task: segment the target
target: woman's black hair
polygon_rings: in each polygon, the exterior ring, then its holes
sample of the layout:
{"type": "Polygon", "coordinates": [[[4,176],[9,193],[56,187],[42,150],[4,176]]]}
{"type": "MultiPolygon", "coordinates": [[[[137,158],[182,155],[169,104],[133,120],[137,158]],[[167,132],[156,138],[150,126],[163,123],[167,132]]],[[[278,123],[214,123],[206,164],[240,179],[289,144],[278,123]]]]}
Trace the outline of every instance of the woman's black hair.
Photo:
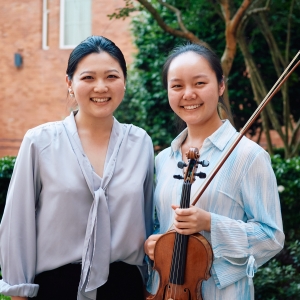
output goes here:
{"type": "Polygon", "coordinates": [[[110,40],[102,36],[90,36],[83,41],[75,48],[74,48],[69,57],[68,64],[66,72],[69,80],[72,80],[74,73],[76,70],[77,66],[81,59],[88,55],[92,53],[97,53],[106,52],[111,56],[118,61],[123,72],[125,80],[127,75],[126,61],[120,49],[110,40]]]}
{"type": "MultiPolygon", "coordinates": [[[[164,88],[167,89],[168,85],[168,73],[171,62],[177,57],[182,54],[189,52],[193,52],[201,56],[206,59],[209,64],[216,75],[217,80],[220,85],[224,80],[223,72],[220,61],[218,57],[213,51],[206,47],[202,45],[190,43],[183,45],[177,47],[171,52],[166,61],[163,67],[162,74],[162,79],[164,88]]],[[[222,115],[221,113],[223,109],[230,120],[232,118],[222,96],[220,96],[218,106],[218,113],[221,119],[222,115]]],[[[177,129],[181,131],[187,125],[178,117],[174,117],[177,124],[177,129]]]]}

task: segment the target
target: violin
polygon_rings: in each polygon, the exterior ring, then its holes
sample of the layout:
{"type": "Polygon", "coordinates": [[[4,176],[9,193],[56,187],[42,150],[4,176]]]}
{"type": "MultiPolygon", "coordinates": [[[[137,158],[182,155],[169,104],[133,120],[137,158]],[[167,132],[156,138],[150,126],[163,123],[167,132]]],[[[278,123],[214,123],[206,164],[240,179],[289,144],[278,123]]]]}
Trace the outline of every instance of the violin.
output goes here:
{"type": "MultiPolygon", "coordinates": [[[[210,271],[212,263],[213,253],[210,243],[201,234],[197,233],[190,235],[184,235],[177,233],[174,229],[164,234],[157,240],[154,252],[154,269],[159,273],[160,281],[158,290],[155,295],[148,295],[146,300],[202,300],[201,289],[202,281],[210,278],[210,271]]],[[[199,150],[191,147],[186,155],[188,159],[188,165],[183,162],[178,162],[178,167],[182,169],[188,167],[183,178],[181,175],[173,175],[177,179],[184,179],[180,204],[180,208],[184,209],[190,207],[190,202],[191,186],[195,180],[195,176],[202,178],[206,177],[205,173],[200,172],[196,173],[197,168],[199,164],[206,168],[209,164],[208,160],[199,161],[199,150]]]]}

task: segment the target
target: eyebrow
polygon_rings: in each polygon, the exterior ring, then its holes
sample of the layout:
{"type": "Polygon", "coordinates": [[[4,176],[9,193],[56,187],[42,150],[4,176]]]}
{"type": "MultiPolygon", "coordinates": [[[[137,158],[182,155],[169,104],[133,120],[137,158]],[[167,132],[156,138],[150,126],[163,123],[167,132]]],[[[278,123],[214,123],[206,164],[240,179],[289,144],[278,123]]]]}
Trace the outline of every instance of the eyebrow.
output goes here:
{"type": "MultiPolygon", "coordinates": [[[[120,72],[116,69],[110,69],[108,70],[107,70],[103,73],[115,72],[119,73],[120,72]]],[[[79,74],[81,75],[87,73],[92,74],[96,74],[96,72],[94,71],[84,71],[79,74]]]]}
{"type": "Polygon", "coordinates": [[[110,69],[108,70],[107,70],[103,73],[115,72],[119,73],[120,72],[116,69],[110,69]]]}
{"type": "MultiPolygon", "coordinates": [[[[204,74],[199,74],[195,76],[193,76],[193,79],[204,77],[206,77],[207,79],[208,76],[204,74]]],[[[178,78],[174,78],[169,80],[171,81],[170,82],[183,80],[178,78]]]]}

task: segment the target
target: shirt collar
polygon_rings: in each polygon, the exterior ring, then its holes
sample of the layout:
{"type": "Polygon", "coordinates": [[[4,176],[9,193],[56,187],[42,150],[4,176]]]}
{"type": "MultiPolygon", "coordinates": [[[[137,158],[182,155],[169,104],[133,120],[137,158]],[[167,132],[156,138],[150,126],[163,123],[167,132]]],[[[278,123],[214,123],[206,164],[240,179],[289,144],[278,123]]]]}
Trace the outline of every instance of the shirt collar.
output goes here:
{"type": "MultiPolygon", "coordinates": [[[[203,144],[203,148],[213,145],[219,149],[221,151],[224,149],[230,140],[236,132],[236,130],[231,124],[228,120],[222,120],[223,124],[211,135],[205,139],[203,144]]],[[[182,144],[186,138],[188,134],[188,129],[186,128],[172,141],[171,146],[171,151],[170,156],[172,156],[175,152],[179,150],[182,144]]]]}

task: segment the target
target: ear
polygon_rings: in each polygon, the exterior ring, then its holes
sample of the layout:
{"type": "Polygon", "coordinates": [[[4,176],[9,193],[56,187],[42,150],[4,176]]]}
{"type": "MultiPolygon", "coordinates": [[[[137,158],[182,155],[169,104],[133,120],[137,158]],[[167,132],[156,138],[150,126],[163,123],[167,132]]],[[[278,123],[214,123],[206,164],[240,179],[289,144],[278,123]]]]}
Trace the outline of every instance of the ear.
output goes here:
{"type": "Polygon", "coordinates": [[[222,81],[219,85],[219,96],[222,96],[224,92],[225,88],[225,82],[224,75],[222,81]]]}
{"type": "Polygon", "coordinates": [[[66,80],[65,78],[67,85],[68,86],[66,87],[71,88],[72,83],[71,79],[70,81],[67,74],[66,76],[66,80]]]}

